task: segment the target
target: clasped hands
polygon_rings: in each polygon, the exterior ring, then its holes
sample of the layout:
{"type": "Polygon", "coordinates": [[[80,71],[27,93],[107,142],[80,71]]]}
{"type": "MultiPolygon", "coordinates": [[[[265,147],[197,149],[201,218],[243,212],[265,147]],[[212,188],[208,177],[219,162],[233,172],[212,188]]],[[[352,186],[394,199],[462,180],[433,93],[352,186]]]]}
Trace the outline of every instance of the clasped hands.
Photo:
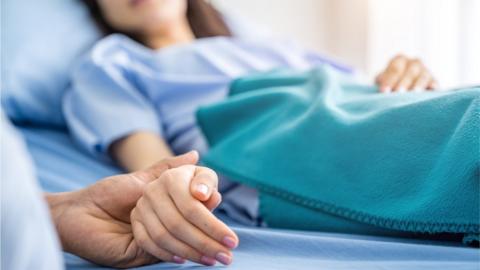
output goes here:
{"type": "Polygon", "coordinates": [[[198,153],[191,152],[184,155],[164,160],[146,170],[106,178],[82,190],[57,194],[50,194],[46,196],[50,205],[52,217],[56,226],[64,250],[101,265],[122,268],[132,267],[159,262],[183,263],[188,260],[205,265],[214,265],[217,261],[226,265],[232,262],[232,251],[239,243],[237,235],[225,224],[210,212],[220,204],[221,196],[217,189],[218,177],[211,169],[194,165],[198,162],[198,153]]]}
{"type": "MultiPolygon", "coordinates": [[[[217,190],[218,178],[214,171],[204,167],[196,166],[199,153],[191,152],[184,155],[164,160],[146,170],[106,178],[82,190],[57,194],[49,194],[45,197],[49,203],[52,216],[64,250],[101,265],[114,267],[125,268],[161,262],[183,263],[187,260],[206,265],[213,265],[218,261],[224,264],[231,264],[233,256],[231,251],[239,244],[238,236],[227,226],[210,212],[220,204],[221,196],[217,190]]],[[[437,83],[421,61],[400,55],[394,58],[385,70],[378,75],[376,82],[381,92],[401,92],[422,89],[433,89],[437,87],[437,83]]]]}

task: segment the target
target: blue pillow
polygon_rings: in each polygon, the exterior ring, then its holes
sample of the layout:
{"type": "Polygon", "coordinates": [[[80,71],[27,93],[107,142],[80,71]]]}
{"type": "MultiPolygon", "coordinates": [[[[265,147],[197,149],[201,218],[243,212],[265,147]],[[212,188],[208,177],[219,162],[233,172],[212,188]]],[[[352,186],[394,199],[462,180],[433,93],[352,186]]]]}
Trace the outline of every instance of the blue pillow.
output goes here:
{"type": "Polygon", "coordinates": [[[63,93],[69,86],[70,70],[76,58],[86,50],[99,38],[100,34],[91,18],[87,9],[79,0],[2,0],[3,8],[2,42],[4,59],[2,69],[2,107],[9,117],[16,122],[25,122],[63,126],[64,122],[61,110],[61,101],[63,93]]]}

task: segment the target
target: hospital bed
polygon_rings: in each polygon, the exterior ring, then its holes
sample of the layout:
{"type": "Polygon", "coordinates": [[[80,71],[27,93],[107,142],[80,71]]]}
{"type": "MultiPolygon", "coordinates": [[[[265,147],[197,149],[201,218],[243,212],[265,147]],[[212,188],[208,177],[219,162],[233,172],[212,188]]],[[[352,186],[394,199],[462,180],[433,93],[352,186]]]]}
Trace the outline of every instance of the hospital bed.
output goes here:
{"type": "MultiPolygon", "coordinates": [[[[241,243],[234,253],[234,263],[227,269],[262,269],[266,270],[299,269],[364,269],[372,270],[379,269],[441,269],[446,270],[479,269],[479,258],[480,254],[478,249],[465,247],[452,243],[393,238],[314,232],[294,231],[247,227],[236,224],[227,217],[221,216],[223,220],[232,226],[238,235],[241,243]]],[[[93,183],[97,180],[121,172],[114,166],[106,162],[99,162],[78,149],[65,129],[29,126],[18,126],[25,139],[36,166],[38,176],[42,188],[49,192],[59,192],[77,189],[93,183]]],[[[65,254],[67,269],[104,269],[70,254],[65,254]]],[[[181,266],[167,263],[143,267],[140,269],[198,269],[198,265],[190,263],[181,266]]]]}

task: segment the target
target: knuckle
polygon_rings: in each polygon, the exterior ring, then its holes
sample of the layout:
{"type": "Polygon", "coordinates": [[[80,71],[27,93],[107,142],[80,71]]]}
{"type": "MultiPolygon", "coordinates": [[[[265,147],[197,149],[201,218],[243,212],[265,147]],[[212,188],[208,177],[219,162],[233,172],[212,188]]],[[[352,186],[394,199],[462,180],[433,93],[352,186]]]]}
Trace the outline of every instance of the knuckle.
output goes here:
{"type": "Polygon", "coordinates": [[[135,222],[141,222],[143,218],[141,211],[139,208],[135,207],[131,212],[130,215],[130,219],[132,223],[132,227],[134,223],[135,222]]]}
{"type": "Polygon", "coordinates": [[[142,236],[139,236],[135,238],[136,242],[140,247],[145,248],[148,244],[148,239],[146,237],[142,236]]]}
{"type": "Polygon", "coordinates": [[[405,55],[401,54],[398,54],[392,59],[389,65],[389,70],[397,73],[400,72],[402,72],[405,66],[408,61],[408,59],[405,55]]]}
{"type": "Polygon", "coordinates": [[[216,188],[218,184],[218,178],[219,178],[217,173],[213,170],[209,168],[207,168],[208,172],[210,173],[212,177],[212,181],[214,182],[215,186],[216,188]]]}
{"type": "Polygon", "coordinates": [[[419,60],[417,59],[413,59],[410,63],[409,65],[411,70],[418,72],[422,71],[423,67],[423,63],[419,60]]]}
{"type": "Polygon", "coordinates": [[[171,188],[177,185],[178,185],[180,177],[181,177],[178,170],[176,169],[169,169],[162,175],[163,179],[162,183],[167,190],[171,190],[171,188]]]}
{"type": "Polygon", "coordinates": [[[162,173],[161,178],[162,178],[162,182],[167,183],[173,178],[175,177],[173,175],[174,169],[167,169],[169,170],[166,170],[162,173]]]}
{"type": "Polygon", "coordinates": [[[167,224],[168,227],[167,228],[171,233],[175,235],[178,235],[182,234],[183,230],[182,231],[182,226],[186,226],[182,222],[177,219],[170,221],[167,224]]]}
{"type": "Polygon", "coordinates": [[[199,262],[201,257],[200,253],[195,250],[191,248],[186,248],[179,252],[179,256],[180,256],[186,259],[194,261],[199,262]]]}
{"type": "Polygon", "coordinates": [[[137,201],[135,209],[132,211],[132,215],[133,214],[137,215],[139,210],[144,208],[145,206],[145,197],[142,197],[137,201]]]}
{"type": "Polygon", "coordinates": [[[217,177],[217,173],[212,169],[207,167],[201,167],[207,174],[211,174],[213,176],[217,177]]]}
{"type": "Polygon", "coordinates": [[[184,212],[185,218],[187,218],[189,220],[195,220],[198,216],[199,210],[195,205],[192,205],[185,207],[184,212]]]}
{"type": "Polygon", "coordinates": [[[393,65],[404,62],[407,58],[405,55],[401,54],[399,54],[395,55],[392,59],[391,58],[390,65],[393,65]]]}
{"type": "Polygon", "coordinates": [[[154,183],[150,183],[145,189],[143,193],[144,196],[138,200],[137,205],[137,206],[144,205],[145,203],[145,199],[143,198],[150,199],[155,198],[156,189],[157,189],[156,185],[154,183]]]}
{"type": "Polygon", "coordinates": [[[163,250],[156,252],[155,257],[156,257],[162,261],[165,262],[172,262],[173,260],[173,255],[172,255],[167,252],[163,250]]]}
{"type": "MultiPolygon", "coordinates": [[[[199,242],[197,244],[197,249],[208,254],[208,253],[212,253],[212,245],[209,241],[205,240],[199,240],[199,242]]],[[[215,252],[214,250],[213,253],[215,252]]]]}
{"type": "Polygon", "coordinates": [[[421,69],[417,66],[412,66],[406,71],[405,76],[408,77],[416,77],[420,75],[421,73],[421,69]]]}
{"type": "Polygon", "coordinates": [[[174,158],[170,157],[169,158],[165,158],[160,161],[160,163],[161,163],[165,170],[168,170],[172,168],[172,164],[174,160],[174,158]]]}
{"type": "MultiPolygon", "coordinates": [[[[137,218],[137,214],[138,216],[137,211],[138,211],[136,207],[135,208],[134,207],[130,213],[130,219],[132,220],[136,220],[137,218]]],[[[138,202],[137,203],[138,205],[138,202]]]]}
{"type": "Polygon", "coordinates": [[[393,63],[390,67],[388,71],[387,77],[390,76],[399,74],[403,72],[403,65],[399,63],[393,63]]]}
{"type": "Polygon", "coordinates": [[[159,230],[154,230],[151,235],[152,239],[156,244],[160,246],[164,246],[164,245],[166,241],[166,237],[167,239],[168,234],[165,230],[161,229],[157,229],[159,230]]]}
{"type": "Polygon", "coordinates": [[[179,168],[175,168],[171,169],[168,170],[168,180],[170,184],[174,183],[178,181],[178,179],[180,179],[185,175],[184,168],[180,167],[179,168]]]}
{"type": "Polygon", "coordinates": [[[213,170],[209,168],[203,167],[201,172],[197,176],[198,179],[204,179],[208,181],[208,183],[213,184],[213,188],[214,186],[216,189],[218,182],[218,177],[217,173],[213,170]]]}

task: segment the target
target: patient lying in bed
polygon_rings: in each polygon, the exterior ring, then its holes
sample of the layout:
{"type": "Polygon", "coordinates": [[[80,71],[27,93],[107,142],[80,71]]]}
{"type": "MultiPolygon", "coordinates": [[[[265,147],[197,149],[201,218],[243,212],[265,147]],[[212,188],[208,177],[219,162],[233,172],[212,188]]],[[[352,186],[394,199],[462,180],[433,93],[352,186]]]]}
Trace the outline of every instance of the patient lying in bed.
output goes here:
{"type": "MultiPolygon", "coordinates": [[[[218,13],[201,1],[104,1],[86,1],[96,13],[104,15],[96,18],[112,33],[124,33],[109,36],[99,42],[81,62],[73,74],[73,86],[64,99],[64,113],[70,130],[80,144],[90,152],[101,158],[111,157],[128,171],[134,171],[145,168],[164,158],[196,149],[201,154],[208,152],[208,146],[196,122],[195,113],[200,107],[221,101],[227,97],[230,83],[235,79],[248,74],[280,68],[303,70],[327,64],[346,77],[352,77],[352,70],[294,44],[282,42],[275,42],[270,39],[243,40],[231,36],[218,13]],[[191,14],[197,9],[207,13],[196,17],[191,14]],[[206,21],[198,21],[200,16],[206,21]]],[[[437,83],[419,61],[400,56],[393,59],[387,69],[376,79],[381,92],[433,89],[437,83]]],[[[256,190],[232,182],[222,177],[218,189],[223,197],[221,209],[241,222],[252,225],[261,225],[262,221],[258,213],[258,201],[256,190]]],[[[195,196],[205,202],[212,196],[214,201],[219,201],[220,196],[216,191],[217,187],[206,184],[191,188],[198,190],[195,196]]]]}

